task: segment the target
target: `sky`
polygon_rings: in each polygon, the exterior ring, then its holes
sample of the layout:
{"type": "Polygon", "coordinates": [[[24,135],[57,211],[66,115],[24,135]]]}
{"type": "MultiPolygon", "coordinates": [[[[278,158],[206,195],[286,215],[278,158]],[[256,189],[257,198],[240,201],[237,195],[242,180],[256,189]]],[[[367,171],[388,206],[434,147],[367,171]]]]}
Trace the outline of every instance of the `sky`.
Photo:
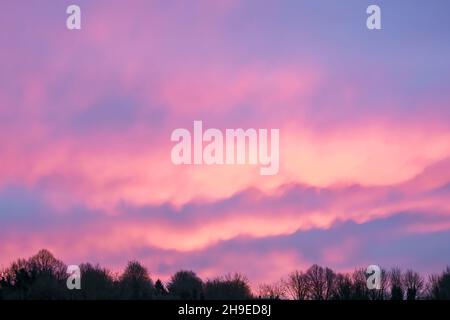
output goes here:
{"type": "Polygon", "coordinates": [[[426,273],[438,272],[450,264],[450,42],[450,2],[445,0],[389,1],[274,0],[118,1],[1,0],[0,17],[0,267],[20,257],[28,257],[45,247],[69,265],[84,262],[98,263],[120,272],[129,260],[137,259],[147,266],[153,278],[167,279],[179,269],[192,269],[205,278],[237,272],[245,274],[253,284],[276,281],[296,269],[304,270],[315,263],[345,272],[373,264],[388,267],[398,266],[426,273]],[[257,165],[175,166],[171,161],[171,132],[177,128],[192,129],[194,120],[201,120],[205,128],[280,128],[280,171],[274,176],[261,176],[257,165]],[[76,3],[82,9],[82,30],[66,29],[66,6],[76,3]],[[367,5],[376,3],[381,7],[382,30],[366,29],[367,5]]]}

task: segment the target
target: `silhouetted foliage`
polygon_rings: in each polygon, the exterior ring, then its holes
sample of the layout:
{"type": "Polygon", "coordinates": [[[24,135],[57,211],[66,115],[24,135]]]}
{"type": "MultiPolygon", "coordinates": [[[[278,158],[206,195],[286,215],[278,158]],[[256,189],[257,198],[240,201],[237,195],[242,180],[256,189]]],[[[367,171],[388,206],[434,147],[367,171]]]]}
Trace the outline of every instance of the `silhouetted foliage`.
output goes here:
{"type": "Polygon", "coordinates": [[[10,267],[5,272],[3,284],[4,289],[8,298],[17,299],[63,299],[65,294],[66,267],[62,262],[58,260],[47,250],[42,250],[28,260],[20,259],[12,263],[10,267]]]}
{"type": "MultiPolygon", "coordinates": [[[[179,271],[172,276],[166,286],[159,278],[154,285],[146,268],[137,261],[130,261],[121,275],[116,275],[98,265],[80,264],[81,278],[81,290],[69,290],[66,283],[68,277],[66,264],[55,258],[48,250],[42,250],[28,259],[19,259],[0,272],[0,300],[5,299],[21,300],[26,299],[79,299],[83,300],[112,299],[221,299],[240,300],[253,298],[248,279],[239,274],[229,275],[207,280],[205,284],[193,271],[179,271]]],[[[383,300],[450,299],[450,266],[439,275],[431,275],[427,281],[417,272],[409,270],[403,273],[398,267],[388,272],[382,268],[380,289],[368,289],[366,269],[357,269],[351,274],[337,273],[329,268],[313,264],[307,271],[295,271],[288,275],[286,279],[270,284],[259,284],[256,296],[263,299],[328,300],[383,300]]]]}
{"type": "Polygon", "coordinates": [[[374,300],[386,300],[390,298],[389,293],[390,274],[385,269],[381,269],[381,288],[379,289],[373,290],[369,290],[369,299],[374,300]]]}
{"type": "Polygon", "coordinates": [[[155,283],[155,295],[157,298],[161,298],[165,297],[169,294],[163,283],[160,279],[156,279],[158,280],[155,283]]]}
{"type": "Polygon", "coordinates": [[[72,299],[95,300],[99,299],[102,300],[109,299],[113,299],[117,297],[116,290],[117,286],[110,271],[106,269],[102,268],[98,265],[94,266],[88,263],[80,265],[80,269],[82,276],[82,290],[71,290],[70,293],[72,299]]]}
{"type": "Polygon", "coordinates": [[[280,299],[285,298],[286,294],[286,290],[284,284],[280,282],[275,282],[277,283],[269,284],[262,284],[259,286],[258,295],[260,299],[269,299],[276,300],[280,299]]]}
{"type": "Polygon", "coordinates": [[[204,291],[205,299],[223,299],[240,300],[249,299],[252,297],[250,287],[247,279],[243,276],[239,274],[235,274],[234,276],[228,275],[222,278],[220,277],[207,281],[204,286],[204,291]]]}
{"type": "Polygon", "coordinates": [[[3,300],[4,298],[4,287],[6,282],[5,281],[5,272],[4,270],[0,270],[0,300],[3,300]]]}
{"type": "Polygon", "coordinates": [[[432,275],[430,278],[429,288],[430,286],[429,293],[429,298],[433,299],[442,300],[450,300],[450,267],[446,267],[448,268],[440,275],[432,275]]]}
{"type": "Polygon", "coordinates": [[[154,291],[154,286],[146,268],[136,261],[132,261],[128,263],[128,264],[124,272],[120,278],[119,284],[120,296],[121,299],[134,299],[132,300],[149,299],[153,297],[154,291]]]}
{"type": "Polygon", "coordinates": [[[192,271],[180,271],[173,275],[167,287],[169,292],[174,298],[191,300],[204,299],[203,288],[203,283],[201,279],[192,271]]]}

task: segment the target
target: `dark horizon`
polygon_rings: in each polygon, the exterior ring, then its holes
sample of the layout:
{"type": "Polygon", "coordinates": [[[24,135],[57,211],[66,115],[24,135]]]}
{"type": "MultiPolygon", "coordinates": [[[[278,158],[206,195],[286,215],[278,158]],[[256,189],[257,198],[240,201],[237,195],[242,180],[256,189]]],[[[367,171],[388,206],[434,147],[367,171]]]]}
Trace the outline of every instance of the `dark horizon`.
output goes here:
{"type": "Polygon", "coordinates": [[[27,259],[18,259],[7,268],[0,271],[0,300],[147,300],[243,300],[256,299],[323,300],[450,300],[450,266],[440,274],[435,274],[426,278],[411,269],[403,270],[396,268],[389,270],[383,270],[379,289],[368,289],[367,284],[368,275],[365,269],[357,269],[352,273],[337,273],[326,267],[314,265],[304,271],[297,269],[275,283],[262,283],[257,286],[257,291],[252,289],[246,276],[236,273],[210,279],[201,279],[192,270],[179,270],[165,283],[159,279],[153,280],[148,270],[137,261],[130,261],[122,274],[114,273],[99,265],[85,263],[80,265],[81,275],[80,279],[81,289],[68,289],[68,268],[64,263],[53,256],[48,250],[42,249],[35,255],[27,259]]]}

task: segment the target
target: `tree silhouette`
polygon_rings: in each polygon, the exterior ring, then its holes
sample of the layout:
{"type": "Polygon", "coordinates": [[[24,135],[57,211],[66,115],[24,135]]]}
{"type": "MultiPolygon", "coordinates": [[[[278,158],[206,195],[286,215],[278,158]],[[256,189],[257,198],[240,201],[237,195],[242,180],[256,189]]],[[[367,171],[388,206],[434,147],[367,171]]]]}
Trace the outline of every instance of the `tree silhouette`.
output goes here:
{"type": "Polygon", "coordinates": [[[284,284],[279,282],[275,282],[277,283],[269,284],[261,284],[259,287],[258,291],[258,295],[260,299],[269,299],[276,300],[284,298],[286,294],[286,290],[284,284]]]}
{"type": "Polygon", "coordinates": [[[6,271],[2,269],[1,271],[0,269],[0,300],[4,300],[4,296],[5,286],[7,285],[6,276],[6,271]]]}
{"type": "Polygon", "coordinates": [[[288,279],[284,283],[285,291],[288,297],[294,300],[304,300],[308,298],[309,288],[309,284],[307,275],[301,271],[295,271],[288,275],[288,279]]]}
{"type": "Polygon", "coordinates": [[[204,298],[203,291],[203,283],[201,279],[192,271],[186,271],[182,270],[173,275],[168,285],[168,290],[172,297],[179,299],[195,300],[204,298]]]}
{"type": "Polygon", "coordinates": [[[317,265],[313,265],[307,270],[306,275],[308,280],[310,291],[311,298],[315,300],[327,300],[331,298],[334,290],[335,279],[336,275],[331,269],[322,267],[317,265]]]}
{"type": "Polygon", "coordinates": [[[399,268],[395,267],[391,271],[389,275],[390,279],[391,291],[391,300],[403,300],[404,295],[403,282],[401,271],[399,268]]]}
{"type": "Polygon", "coordinates": [[[66,271],[67,267],[64,263],[57,259],[46,249],[42,249],[35,255],[30,258],[28,262],[29,267],[30,271],[36,275],[49,274],[53,276],[59,280],[64,280],[66,275],[66,271]]]}
{"type": "MultiPolygon", "coordinates": [[[[66,285],[68,275],[66,265],[55,257],[47,250],[42,250],[28,259],[19,259],[11,263],[10,266],[0,271],[0,299],[20,300],[25,299],[80,299],[84,300],[109,299],[223,299],[233,300],[252,299],[253,297],[247,278],[240,274],[228,275],[207,280],[205,284],[193,271],[179,271],[172,276],[166,287],[159,278],[154,285],[146,268],[137,261],[130,261],[121,275],[114,275],[108,270],[100,266],[87,263],[80,265],[81,277],[81,290],[69,290],[66,285]]],[[[329,268],[313,265],[306,272],[296,271],[289,274],[286,280],[281,280],[272,284],[259,285],[257,297],[265,299],[326,300],[383,300],[450,299],[450,266],[440,274],[430,276],[427,281],[418,273],[410,270],[403,273],[399,268],[393,268],[389,273],[383,268],[381,274],[381,289],[368,289],[366,269],[357,269],[351,274],[336,273],[329,268]]]]}
{"type": "Polygon", "coordinates": [[[146,268],[136,261],[132,261],[128,263],[128,264],[124,272],[120,278],[119,284],[120,298],[123,299],[131,299],[135,300],[144,299],[149,299],[153,297],[154,291],[154,286],[146,268]]]}
{"type": "Polygon", "coordinates": [[[352,299],[357,300],[369,300],[370,298],[370,291],[367,286],[367,278],[366,274],[365,269],[356,269],[351,276],[352,280],[352,299]]]}
{"type": "Polygon", "coordinates": [[[430,276],[429,283],[429,298],[439,300],[450,300],[450,267],[447,267],[445,271],[440,275],[434,275],[430,276]]]}
{"type": "Polygon", "coordinates": [[[20,259],[12,263],[9,269],[7,269],[4,276],[3,285],[9,291],[9,296],[14,299],[60,299],[64,298],[65,272],[66,269],[65,264],[58,260],[47,250],[42,250],[28,260],[20,259]]]}
{"type": "Polygon", "coordinates": [[[334,290],[332,299],[339,300],[349,300],[353,298],[352,291],[353,293],[353,285],[351,277],[347,274],[337,274],[335,280],[335,288],[334,290]]]}
{"type": "Polygon", "coordinates": [[[415,272],[411,270],[407,270],[403,276],[403,281],[404,287],[406,290],[406,296],[407,300],[416,300],[419,295],[420,297],[422,293],[421,293],[424,286],[424,280],[422,276],[416,272],[415,272]]]}
{"type": "Polygon", "coordinates": [[[228,275],[224,277],[219,277],[212,280],[207,281],[204,286],[204,293],[206,299],[224,299],[237,300],[250,299],[252,296],[249,284],[247,279],[243,276],[239,274],[232,275],[234,276],[228,275]]]}
{"type": "Polygon", "coordinates": [[[168,294],[168,292],[163,283],[160,279],[157,279],[156,283],[155,281],[155,294],[157,298],[162,298],[167,296],[168,294]]]}
{"type": "Polygon", "coordinates": [[[377,289],[369,290],[369,299],[374,300],[385,300],[389,298],[388,290],[390,282],[390,273],[386,271],[386,270],[382,268],[381,271],[381,278],[380,289],[377,289]]]}
{"type": "Polygon", "coordinates": [[[99,299],[103,300],[108,299],[113,299],[117,297],[116,289],[116,285],[110,271],[101,267],[98,265],[94,266],[88,263],[80,265],[80,269],[82,276],[81,280],[81,284],[82,290],[70,290],[70,298],[76,299],[91,300],[95,300],[99,299]]]}
{"type": "Polygon", "coordinates": [[[27,262],[25,259],[19,259],[11,263],[10,267],[4,271],[3,276],[2,283],[3,291],[7,294],[9,298],[16,299],[24,299],[28,297],[29,288],[30,288],[32,280],[27,269],[28,269],[27,262]]]}

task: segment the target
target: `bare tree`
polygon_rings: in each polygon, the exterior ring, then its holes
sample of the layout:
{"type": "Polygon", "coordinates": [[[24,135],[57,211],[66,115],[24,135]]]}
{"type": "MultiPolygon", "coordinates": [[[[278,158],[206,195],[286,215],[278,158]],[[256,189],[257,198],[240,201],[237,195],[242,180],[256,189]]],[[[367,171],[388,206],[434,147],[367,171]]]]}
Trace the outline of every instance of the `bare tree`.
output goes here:
{"type": "Polygon", "coordinates": [[[285,288],[282,282],[275,282],[277,283],[269,284],[262,284],[259,286],[258,293],[259,298],[264,299],[272,299],[276,300],[280,299],[285,298],[285,288]]]}
{"type": "Polygon", "coordinates": [[[369,298],[372,300],[385,300],[389,298],[388,291],[390,283],[390,273],[385,269],[381,269],[380,289],[377,289],[369,290],[369,298]]]}
{"type": "Polygon", "coordinates": [[[432,275],[430,276],[427,290],[429,299],[440,300],[450,300],[450,267],[447,267],[445,271],[440,275],[432,275]]]}
{"type": "Polygon", "coordinates": [[[326,300],[330,299],[334,289],[335,279],[336,275],[332,270],[328,268],[324,268],[317,265],[314,265],[308,269],[306,273],[309,285],[310,291],[310,295],[311,299],[318,300],[326,300]]]}
{"type": "Polygon", "coordinates": [[[335,292],[336,276],[335,272],[329,268],[325,268],[326,290],[325,288],[325,300],[327,300],[331,299],[334,292],[335,292]]]}
{"type": "Polygon", "coordinates": [[[365,269],[356,269],[352,274],[351,276],[352,280],[352,299],[359,300],[369,300],[370,298],[370,294],[369,290],[367,286],[367,280],[366,273],[365,269]]]}
{"type": "Polygon", "coordinates": [[[427,298],[435,300],[435,299],[439,299],[439,282],[440,276],[436,274],[433,274],[429,276],[427,284],[425,289],[427,298]]]}
{"type": "Polygon", "coordinates": [[[333,294],[333,299],[340,300],[348,300],[352,299],[352,296],[353,286],[351,277],[347,274],[337,274],[336,277],[335,284],[335,288],[333,294]]]}
{"type": "Polygon", "coordinates": [[[317,265],[312,265],[306,272],[310,290],[310,295],[311,299],[316,300],[324,300],[325,296],[325,286],[326,284],[324,270],[323,268],[317,265]]]}
{"type": "Polygon", "coordinates": [[[407,300],[416,300],[418,296],[420,296],[423,288],[424,286],[424,280],[422,276],[416,272],[412,270],[407,270],[403,276],[403,283],[404,287],[406,290],[406,294],[407,300]]]}
{"type": "Polygon", "coordinates": [[[30,258],[27,263],[29,271],[34,275],[50,275],[54,277],[58,280],[65,280],[66,276],[66,271],[67,267],[63,262],[57,259],[46,249],[42,249],[35,255],[30,258]]]}
{"type": "Polygon", "coordinates": [[[390,285],[391,291],[390,289],[391,295],[391,300],[403,300],[404,296],[403,280],[402,276],[401,271],[398,267],[394,267],[389,274],[390,285]]]}
{"type": "Polygon", "coordinates": [[[308,298],[309,288],[309,284],[307,275],[301,271],[293,271],[288,277],[284,284],[286,295],[290,298],[294,300],[305,300],[308,298]]]}

